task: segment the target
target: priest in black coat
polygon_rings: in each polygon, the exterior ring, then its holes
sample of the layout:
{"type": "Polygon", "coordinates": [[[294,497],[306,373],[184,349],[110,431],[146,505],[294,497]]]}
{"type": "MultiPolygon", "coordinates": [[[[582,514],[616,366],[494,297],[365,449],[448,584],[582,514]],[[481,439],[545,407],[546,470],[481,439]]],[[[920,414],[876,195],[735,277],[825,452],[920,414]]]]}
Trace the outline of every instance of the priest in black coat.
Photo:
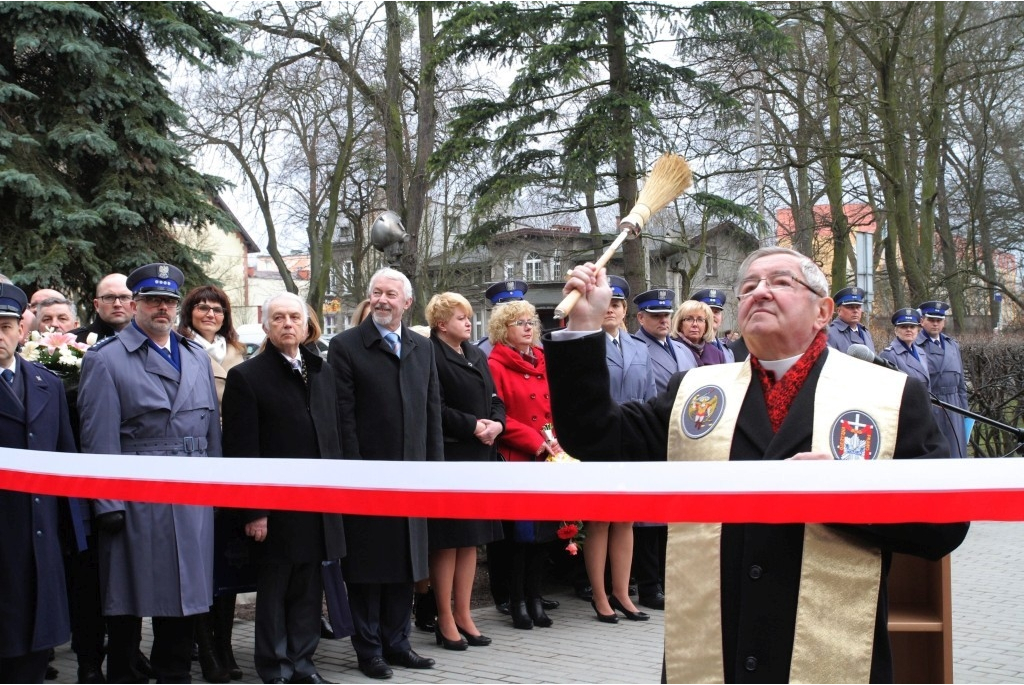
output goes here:
{"type": "MultiPolygon", "coordinates": [[[[950,454],[931,415],[925,388],[915,380],[866,364],[845,368],[856,361],[826,349],[824,332],[834,307],[822,272],[808,258],[785,248],[765,248],[750,255],[740,269],[739,320],[752,357],[747,362],[709,367],[714,377],[698,369],[674,376],[666,392],[649,402],[617,405],[610,398],[603,336],[596,332],[610,295],[605,276],[588,264],[576,268],[565,289],[583,291],[565,332],[556,332],[545,342],[555,423],[562,446],[584,460],[701,459],[710,451],[717,459],[750,460],[885,458],[885,452],[867,454],[862,441],[840,441],[851,453],[824,450],[819,427],[833,416],[824,411],[860,385],[859,402],[868,409],[888,432],[887,456],[894,458],[946,458],[950,454]],[[718,425],[729,428],[727,434],[714,437],[718,425]]],[[[688,546],[676,561],[689,572],[672,577],[673,534],[688,542],[697,525],[671,527],[666,613],[666,660],[668,681],[785,682],[792,680],[893,682],[888,638],[886,577],[893,551],[937,559],[955,549],[965,537],[968,524],[831,525],[703,524],[713,534],[702,547],[688,546]],[[837,554],[829,571],[853,571],[837,560],[856,559],[861,593],[844,592],[847,582],[820,570],[831,566],[823,548],[837,554]],[[827,610],[797,612],[812,592],[828,606],[827,610]],[[673,604],[699,609],[673,616],[673,604]],[[704,595],[685,591],[693,585],[707,591],[704,595]],[[720,573],[700,573],[716,566],[720,573]],[[843,631],[855,623],[861,630],[843,631]]]]}
{"type": "MultiPolygon", "coordinates": [[[[326,362],[301,344],[307,329],[305,301],[290,292],[271,297],[263,308],[264,327],[268,334],[266,350],[228,371],[223,399],[224,457],[335,459],[342,458],[337,426],[336,399],[333,377],[326,362]]],[[[321,562],[345,557],[346,546],[342,515],[307,512],[253,509],[240,511],[241,524],[255,543],[253,555],[258,563],[257,586],[255,666],[263,682],[322,682],[312,659],[319,641],[322,591],[321,562]]]]}

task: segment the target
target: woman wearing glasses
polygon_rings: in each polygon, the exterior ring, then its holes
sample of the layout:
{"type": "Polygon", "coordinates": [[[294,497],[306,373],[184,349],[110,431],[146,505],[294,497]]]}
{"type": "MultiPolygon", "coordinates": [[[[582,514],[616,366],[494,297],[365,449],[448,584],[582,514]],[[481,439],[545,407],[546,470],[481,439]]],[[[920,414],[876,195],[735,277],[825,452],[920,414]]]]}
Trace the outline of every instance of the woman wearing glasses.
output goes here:
{"type": "MultiPolygon", "coordinates": [[[[488,363],[497,393],[504,403],[506,414],[506,428],[498,439],[498,451],[509,461],[542,461],[561,450],[554,438],[545,436],[544,427],[552,421],[545,360],[539,345],[540,331],[534,306],[526,301],[509,301],[493,309],[489,324],[489,338],[494,344],[488,363]]],[[[514,628],[548,627],[553,623],[544,611],[541,595],[541,583],[547,556],[547,543],[555,540],[557,525],[545,522],[514,522],[506,525],[506,537],[512,540],[512,567],[510,573],[509,604],[514,628]]]]}
{"type": "MultiPolygon", "coordinates": [[[[222,399],[228,370],[244,360],[245,347],[239,340],[232,322],[230,300],[221,288],[211,285],[195,287],[186,295],[181,304],[178,333],[202,346],[210,357],[219,403],[222,399]]],[[[212,683],[222,683],[241,678],[243,674],[235,660],[231,645],[231,635],[236,595],[232,592],[215,596],[211,612],[197,617],[196,640],[199,650],[199,659],[204,679],[212,683]]],[[[215,547],[218,559],[223,552],[224,545],[218,532],[215,547]]],[[[215,559],[215,567],[219,565],[215,559]]]]}
{"type": "Polygon", "coordinates": [[[708,305],[703,302],[695,300],[688,300],[681,303],[672,320],[671,326],[672,336],[683,344],[686,349],[692,354],[698,366],[714,364],[721,364],[726,362],[724,353],[712,343],[714,336],[714,329],[712,325],[713,313],[708,305]]]}

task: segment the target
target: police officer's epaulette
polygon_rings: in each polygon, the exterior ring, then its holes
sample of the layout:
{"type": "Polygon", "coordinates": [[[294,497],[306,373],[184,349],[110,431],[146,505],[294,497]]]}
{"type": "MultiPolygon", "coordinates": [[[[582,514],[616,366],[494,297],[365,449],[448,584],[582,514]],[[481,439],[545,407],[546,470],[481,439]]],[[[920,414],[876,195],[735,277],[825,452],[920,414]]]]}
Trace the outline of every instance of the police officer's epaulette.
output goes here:
{"type": "Polygon", "coordinates": [[[179,342],[179,345],[183,347],[187,350],[194,353],[195,351],[199,349],[199,344],[193,340],[182,336],[178,338],[179,342]]]}
{"type": "Polygon", "coordinates": [[[116,336],[109,336],[98,341],[88,348],[88,350],[98,350],[109,344],[116,339],[116,336]]]}
{"type": "Polygon", "coordinates": [[[47,367],[41,363],[36,361],[31,361],[25,360],[27,364],[28,364],[38,371],[41,370],[47,372],[51,374],[55,377],[59,379],[61,378],[55,371],[47,367]]]}
{"type": "Polygon", "coordinates": [[[890,351],[896,352],[895,351],[895,349],[892,344],[888,345],[883,349],[883,352],[890,351]]]}
{"type": "Polygon", "coordinates": [[[633,333],[628,333],[628,336],[634,340],[641,343],[644,343],[644,340],[637,335],[633,333]]]}
{"type": "Polygon", "coordinates": [[[478,340],[474,343],[473,344],[479,347],[480,346],[484,343],[488,341],[488,336],[484,336],[478,340]]]}

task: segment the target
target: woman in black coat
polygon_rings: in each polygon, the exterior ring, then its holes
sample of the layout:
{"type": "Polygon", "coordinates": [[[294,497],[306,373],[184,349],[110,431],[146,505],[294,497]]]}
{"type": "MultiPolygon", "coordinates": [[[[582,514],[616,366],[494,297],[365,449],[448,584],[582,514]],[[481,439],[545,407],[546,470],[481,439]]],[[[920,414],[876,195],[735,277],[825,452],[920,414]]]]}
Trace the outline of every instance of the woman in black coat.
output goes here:
{"type": "MultiPolygon", "coordinates": [[[[493,461],[497,459],[496,438],[504,430],[505,414],[504,405],[495,392],[486,357],[475,345],[470,344],[473,311],[469,302],[459,294],[448,292],[433,296],[426,308],[440,387],[445,461],[493,461]]],[[[501,522],[485,520],[431,519],[428,523],[430,577],[437,603],[436,642],[447,649],[464,650],[468,645],[483,646],[490,643],[490,639],[480,634],[471,617],[470,602],[476,569],[476,547],[502,538],[501,522]],[[452,607],[453,594],[455,599],[454,613],[452,607]]]]}

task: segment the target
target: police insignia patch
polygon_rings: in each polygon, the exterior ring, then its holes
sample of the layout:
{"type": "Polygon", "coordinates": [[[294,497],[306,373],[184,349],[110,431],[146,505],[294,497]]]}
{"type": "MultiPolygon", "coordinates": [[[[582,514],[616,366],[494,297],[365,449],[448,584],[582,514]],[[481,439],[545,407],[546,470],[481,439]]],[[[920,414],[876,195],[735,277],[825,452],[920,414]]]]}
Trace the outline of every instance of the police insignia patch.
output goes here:
{"type": "Polygon", "coordinates": [[[834,459],[840,460],[870,460],[876,458],[876,451],[879,440],[878,428],[874,419],[866,413],[858,410],[843,412],[832,425],[830,445],[834,459]]]}
{"type": "Polygon", "coordinates": [[[693,393],[687,400],[681,418],[681,428],[686,436],[695,439],[703,437],[709,433],[717,424],[721,418],[725,405],[725,398],[723,390],[716,386],[704,386],[693,393]]]}
{"type": "Polygon", "coordinates": [[[169,277],[169,265],[161,264],[158,269],[158,274],[159,278],[165,279],[169,277]]]}

